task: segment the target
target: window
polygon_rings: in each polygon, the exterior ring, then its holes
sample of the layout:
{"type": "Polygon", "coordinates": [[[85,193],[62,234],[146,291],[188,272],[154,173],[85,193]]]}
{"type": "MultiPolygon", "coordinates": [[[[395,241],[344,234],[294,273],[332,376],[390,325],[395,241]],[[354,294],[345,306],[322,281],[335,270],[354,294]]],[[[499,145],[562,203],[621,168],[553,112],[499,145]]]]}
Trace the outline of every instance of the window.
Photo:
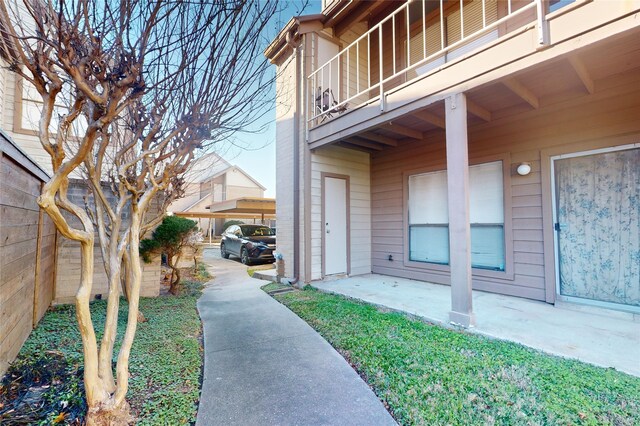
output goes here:
{"type": "MultiPolygon", "coordinates": [[[[19,88],[20,90],[20,108],[17,125],[19,126],[17,131],[37,132],[39,128],[39,123],[43,108],[42,98],[33,85],[28,81],[21,79],[19,88]]],[[[60,118],[69,110],[65,103],[70,103],[71,95],[63,90],[63,93],[59,94],[54,108],[49,131],[55,134],[57,132],[60,118]]],[[[72,135],[77,135],[81,134],[86,130],[87,126],[84,116],[81,115],[73,122],[70,130],[72,135]]],[[[63,89],[69,89],[66,85],[63,89]]]]}
{"type": "MultiPolygon", "coordinates": [[[[471,259],[472,267],[477,268],[504,271],[505,267],[503,174],[501,161],[474,165],[469,168],[470,197],[471,249],[471,259]]],[[[449,264],[449,242],[447,177],[446,170],[409,176],[409,260],[414,261],[439,264],[449,264]]]]}
{"type": "Polygon", "coordinates": [[[553,12],[562,8],[574,2],[576,0],[550,0],[549,3],[549,12],[553,12]]]}

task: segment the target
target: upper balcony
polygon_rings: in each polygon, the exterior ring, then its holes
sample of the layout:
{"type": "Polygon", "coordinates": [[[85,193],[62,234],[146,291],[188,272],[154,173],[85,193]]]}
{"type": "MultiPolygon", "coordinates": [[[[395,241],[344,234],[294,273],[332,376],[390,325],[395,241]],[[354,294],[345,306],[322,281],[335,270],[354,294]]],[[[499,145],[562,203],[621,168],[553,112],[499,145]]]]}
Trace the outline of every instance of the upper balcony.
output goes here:
{"type": "MultiPolygon", "coordinates": [[[[352,21],[348,30],[337,31],[333,28],[325,36],[317,37],[312,56],[317,66],[307,77],[308,103],[306,117],[309,143],[318,146],[345,134],[344,130],[368,117],[380,116],[417,98],[444,90],[510,63],[523,57],[543,51],[550,46],[550,23],[553,19],[556,39],[563,41],[582,33],[587,28],[597,28],[612,18],[598,13],[604,7],[603,2],[586,0],[408,0],[392,10],[380,8],[357,22],[352,21]],[[586,14],[579,11],[592,3],[596,5],[586,14]],[[572,21],[557,19],[566,15],[575,15],[572,21]],[[481,52],[494,52],[478,59],[481,52]],[[395,102],[402,91],[402,102],[395,102]],[[567,25],[575,21],[579,25],[567,25]],[[450,72],[455,64],[455,72],[450,72]]],[[[335,1],[326,7],[336,7],[335,1]]]]}

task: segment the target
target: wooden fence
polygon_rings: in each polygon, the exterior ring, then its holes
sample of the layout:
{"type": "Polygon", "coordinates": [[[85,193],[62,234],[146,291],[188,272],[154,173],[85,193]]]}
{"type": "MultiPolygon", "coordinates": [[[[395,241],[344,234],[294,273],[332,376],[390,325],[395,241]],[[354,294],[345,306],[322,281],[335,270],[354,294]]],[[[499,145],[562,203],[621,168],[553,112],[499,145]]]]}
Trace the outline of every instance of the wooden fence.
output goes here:
{"type": "MultiPolygon", "coordinates": [[[[0,129],[0,377],[6,372],[9,363],[13,361],[32,330],[38,323],[51,304],[74,303],[80,276],[80,248],[78,243],[64,238],[58,234],[52,221],[38,206],[37,198],[49,176],[25,154],[0,129]]],[[[141,292],[141,297],[155,297],[159,295],[161,270],[160,257],[156,256],[151,263],[143,265],[141,292]]],[[[107,281],[99,248],[95,246],[95,253],[93,297],[104,296],[108,290],[107,281]]],[[[72,182],[69,188],[69,198],[76,202],[81,202],[88,189],[82,182],[72,182]]]]}
{"type": "Polygon", "coordinates": [[[42,186],[49,177],[42,170],[10,141],[4,134],[0,133],[0,376],[5,372],[9,364],[15,357],[32,330],[42,317],[50,305],[55,293],[56,233],[55,226],[49,217],[41,211],[36,201],[42,186]]]}

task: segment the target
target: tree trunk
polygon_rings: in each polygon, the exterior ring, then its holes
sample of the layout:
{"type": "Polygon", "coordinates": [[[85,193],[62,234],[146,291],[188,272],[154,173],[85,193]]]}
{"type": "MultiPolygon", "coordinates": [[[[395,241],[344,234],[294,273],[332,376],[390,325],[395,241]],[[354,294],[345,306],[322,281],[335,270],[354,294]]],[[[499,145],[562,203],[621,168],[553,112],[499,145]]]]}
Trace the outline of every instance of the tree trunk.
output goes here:
{"type": "Polygon", "coordinates": [[[109,393],[113,393],[116,387],[113,372],[112,360],[114,347],[117,331],[117,327],[119,307],[121,271],[122,259],[115,253],[111,253],[108,266],[106,265],[109,271],[108,275],[109,289],[104,331],[99,352],[99,375],[109,393]]]}
{"type": "MultiPolygon", "coordinates": [[[[142,267],[140,261],[139,250],[141,217],[141,213],[138,205],[134,204],[132,208],[130,231],[129,257],[131,270],[131,290],[127,323],[126,329],[118,356],[117,364],[116,368],[117,388],[114,395],[115,407],[123,407],[119,410],[124,410],[128,405],[125,399],[128,390],[129,370],[129,358],[137,327],[138,319],[140,289],[141,283],[142,267]]],[[[148,204],[148,198],[142,207],[143,211],[148,204]]],[[[156,193],[152,193],[147,196],[152,198],[156,193]]]]}
{"type": "Polygon", "coordinates": [[[178,254],[174,262],[172,258],[173,256],[169,257],[168,264],[172,271],[172,280],[171,280],[169,292],[174,295],[178,295],[178,286],[180,282],[181,277],[180,275],[180,271],[178,267],[180,259],[180,255],[178,254]]]}
{"type": "Polygon", "coordinates": [[[122,289],[123,294],[128,303],[130,299],[131,275],[131,269],[128,251],[125,250],[122,261],[123,262],[122,269],[121,283],[122,289]]]}
{"type": "Polygon", "coordinates": [[[126,426],[132,423],[134,419],[131,415],[129,404],[125,401],[118,406],[113,405],[114,400],[111,398],[108,403],[99,405],[94,407],[89,407],[85,420],[87,426],[126,426]]]}

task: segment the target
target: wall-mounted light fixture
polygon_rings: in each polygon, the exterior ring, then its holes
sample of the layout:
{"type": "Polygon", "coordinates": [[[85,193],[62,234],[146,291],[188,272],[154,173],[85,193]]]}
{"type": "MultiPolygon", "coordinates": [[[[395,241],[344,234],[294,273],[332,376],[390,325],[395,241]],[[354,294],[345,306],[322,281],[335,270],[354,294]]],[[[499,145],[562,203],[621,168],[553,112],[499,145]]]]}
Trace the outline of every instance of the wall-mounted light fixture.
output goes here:
{"type": "Polygon", "coordinates": [[[528,175],[531,171],[531,167],[530,163],[526,162],[522,162],[524,163],[519,164],[516,171],[519,175],[524,176],[528,175]]]}

